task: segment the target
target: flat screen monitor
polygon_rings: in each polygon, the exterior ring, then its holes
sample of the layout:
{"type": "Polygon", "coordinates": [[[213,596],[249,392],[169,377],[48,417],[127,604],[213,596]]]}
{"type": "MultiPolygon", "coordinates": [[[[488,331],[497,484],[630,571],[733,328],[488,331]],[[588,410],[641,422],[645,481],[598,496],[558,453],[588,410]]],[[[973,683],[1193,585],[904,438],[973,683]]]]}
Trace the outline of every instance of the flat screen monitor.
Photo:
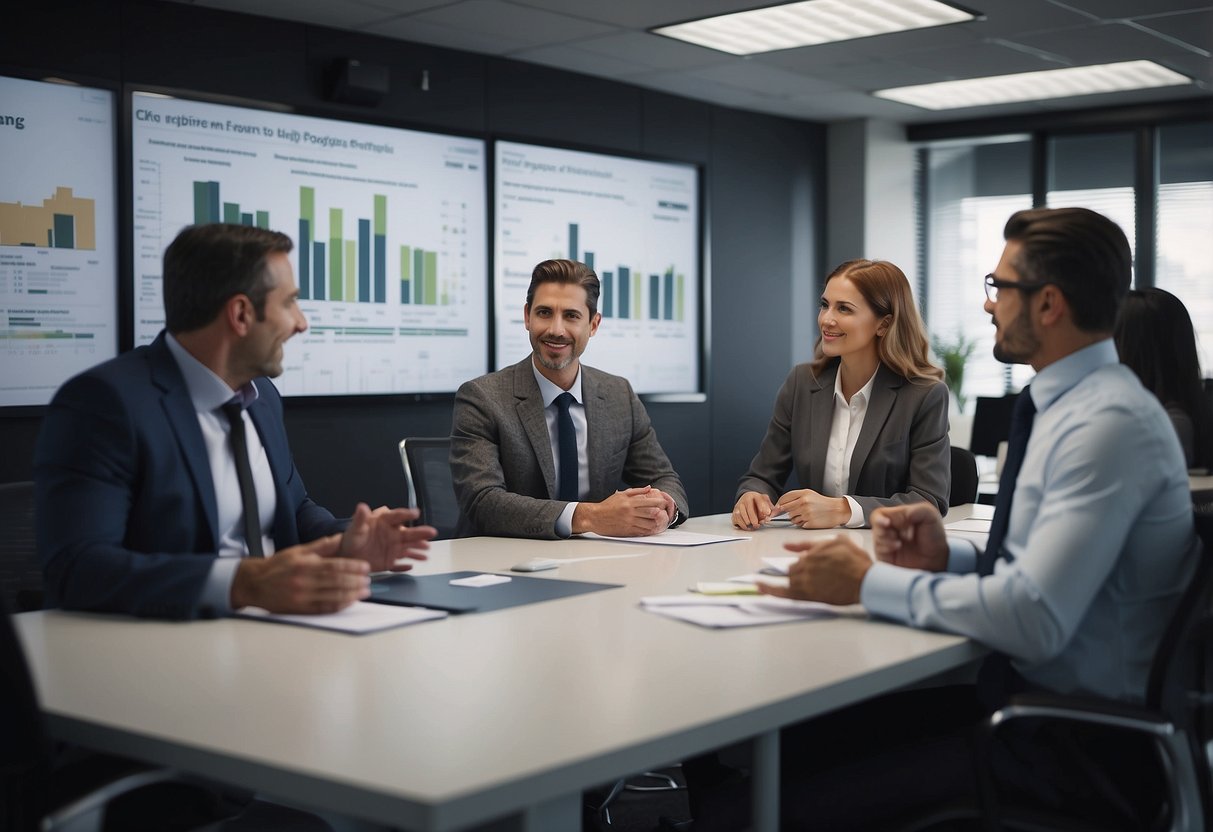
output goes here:
{"type": "Polygon", "coordinates": [[[116,198],[114,93],[108,90],[69,84],[0,77],[0,302],[4,316],[0,339],[0,407],[46,405],[64,380],[118,353],[118,334],[116,198]]]}
{"type": "Polygon", "coordinates": [[[286,342],[283,375],[274,381],[285,396],[316,396],[453,392],[461,382],[487,370],[487,262],[485,141],[476,139],[137,91],[131,97],[134,300],[134,344],[149,343],[164,326],[161,274],[163,251],[185,225],[214,222],[244,223],[282,231],[296,242],[291,258],[309,330],[286,342]]]}
{"type": "Polygon", "coordinates": [[[649,160],[498,140],[495,147],[495,364],[499,369],[527,357],[531,349],[523,318],[526,293],[535,264],[554,257],[580,260],[595,270],[602,284],[598,308],[603,320],[581,359],[586,364],[628,378],[638,393],[661,394],[700,393],[702,367],[699,174],[696,165],[649,160]]]}

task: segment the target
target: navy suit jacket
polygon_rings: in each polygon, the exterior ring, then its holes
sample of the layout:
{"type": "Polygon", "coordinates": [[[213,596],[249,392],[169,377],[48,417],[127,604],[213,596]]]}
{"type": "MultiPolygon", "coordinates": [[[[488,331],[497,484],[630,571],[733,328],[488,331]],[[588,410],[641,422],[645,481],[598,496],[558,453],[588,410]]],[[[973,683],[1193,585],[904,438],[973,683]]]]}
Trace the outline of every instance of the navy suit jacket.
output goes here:
{"type": "MultiPolygon", "coordinates": [[[[40,431],[35,456],[37,544],[44,570],[47,605],[166,618],[188,618],[213,615],[215,611],[198,605],[217,550],[218,533],[215,491],[202,433],[183,377],[161,334],[151,345],[135,349],[67,381],[54,397],[40,431]]],[[[268,379],[256,379],[259,397],[247,410],[265,449],[276,489],[277,505],[271,535],[278,550],[342,530],[344,524],[309,499],[288,447],[280,396],[268,379]]]]}

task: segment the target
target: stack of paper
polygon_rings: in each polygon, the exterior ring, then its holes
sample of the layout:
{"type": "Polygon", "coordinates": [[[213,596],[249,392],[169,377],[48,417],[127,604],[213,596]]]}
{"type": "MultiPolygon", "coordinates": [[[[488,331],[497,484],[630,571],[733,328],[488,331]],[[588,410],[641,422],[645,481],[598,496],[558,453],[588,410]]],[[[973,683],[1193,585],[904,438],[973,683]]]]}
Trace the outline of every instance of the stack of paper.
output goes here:
{"type": "Polygon", "coordinates": [[[700,595],[688,594],[673,596],[653,596],[642,598],[641,607],[651,612],[710,628],[726,628],[752,626],[835,616],[837,611],[831,605],[815,602],[799,601],[768,596],[759,597],[740,595],[700,595]]]}
{"type": "Polygon", "coordinates": [[[257,607],[245,607],[235,612],[238,617],[257,619],[337,631],[353,634],[363,634],[430,620],[447,617],[448,612],[415,607],[392,606],[363,602],[355,603],[335,613],[311,615],[274,614],[257,607]]]}

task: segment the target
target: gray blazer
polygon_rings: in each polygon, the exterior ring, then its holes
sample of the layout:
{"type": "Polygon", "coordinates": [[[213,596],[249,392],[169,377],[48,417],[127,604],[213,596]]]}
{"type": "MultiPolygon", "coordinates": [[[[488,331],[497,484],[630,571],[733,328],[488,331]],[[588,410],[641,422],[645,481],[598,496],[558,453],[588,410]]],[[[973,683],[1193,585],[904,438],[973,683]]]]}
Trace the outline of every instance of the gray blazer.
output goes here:
{"type": "MultiPolygon", "coordinates": [[[[950,451],[948,435],[948,390],[942,382],[912,383],[882,364],[878,369],[864,422],[852,456],[848,493],[861,507],[866,525],[874,508],[924,500],[935,505],[941,513],[947,512],[950,483],[950,451]]],[[[834,362],[816,379],[808,363],[795,366],[777,396],[774,413],[762,445],[739,483],[737,498],[749,490],[767,494],[773,501],[782,495],[793,464],[801,486],[819,491],[823,488],[824,466],[834,407],[834,388],[839,362],[834,362]]]]}
{"type": "MultiPolygon", "coordinates": [[[[529,356],[517,364],[464,383],[457,392],[454,406],[450,458],[455,491],[461,509],[457,536],[490,535],[555,539],[555,521],[568,503],[556,499],[555,469],[541,395],[529,356]]],[[[684,519],[690,513],[684,488],[657,439],[647,413],[626,379],[582,365],[582,390],[588,427],[589,501],[600,502],[619,488],[652,485],[673,497],[684,519]]]]}

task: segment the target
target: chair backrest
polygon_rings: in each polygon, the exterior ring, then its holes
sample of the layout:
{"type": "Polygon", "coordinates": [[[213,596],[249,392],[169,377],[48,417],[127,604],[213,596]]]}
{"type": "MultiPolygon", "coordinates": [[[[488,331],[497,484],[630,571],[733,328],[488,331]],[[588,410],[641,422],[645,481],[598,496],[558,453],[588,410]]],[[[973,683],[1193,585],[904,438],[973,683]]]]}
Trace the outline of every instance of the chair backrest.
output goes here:
{"type": "Polygon", "coordinates": [[[1146,705],[1165,714],[1175,726],[1187,735],[1196,766],[1206,824],[1213,823],[1213,781],[1206,746],[1213,737],[1213,600],[1213,516],[1199,514],[1195,515],[1197,530],[1201,538],[1200,554],[1192,579],[1184,592],[1164,633],[1152,665],[1147,688],[1146,705]]]}
{"type": "Polygon", "coordinates": [[[421,509],[421,523],[435,527],[438,531],[437,539],[455,538],[460,514],[454,490],[449,460],[450,441],[448,437],[414,437],[401,440],[399,444],[399,452],[409,492],[409,506],[421,509]]]}
{"type": "Polygon", "coordinates": [[[999,443],[1008,440],[1013,409],[1018,393],[1000,397],[976,397],[969,449],[973,454],[985,456],[997,456],[999,443]]]}
{"type": "Polygon", "coordinates": [[[43,579],[35,543],[34,518],[34,483],[29,481],[0,483],[0,591],[9,609],[19,612],[40,608],[42,601],[43,579]]]}
{"type": "Polygon", "coordinates": [[[51,757],[51,745],[39,707],[30,671],[4,598],[0,596],[0,735],[5,738],[0,744],[0,829],[35,830],[46,800],[43,790],[51,757]]]}
{"type": "Polygon", "coordinates": [[[952,446],[950,450],[951,454],[950,464],[951,474],[951,482],[949,496],[949,507],[958,506],[975,502],[977,497],[979,480],[976,459],[973,453],[965,449],[952,446]]]}

